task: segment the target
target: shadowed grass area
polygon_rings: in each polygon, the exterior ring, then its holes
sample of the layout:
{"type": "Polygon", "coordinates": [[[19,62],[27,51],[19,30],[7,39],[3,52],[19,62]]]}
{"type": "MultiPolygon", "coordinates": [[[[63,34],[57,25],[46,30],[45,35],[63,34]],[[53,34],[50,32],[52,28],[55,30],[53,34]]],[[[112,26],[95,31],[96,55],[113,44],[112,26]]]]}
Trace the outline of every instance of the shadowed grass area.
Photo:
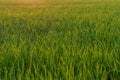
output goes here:
{"type": "Polygon", "coordinates": [[[88,1],[79,1],[50,1],[42,3],[31,4],[13,3],[3,2],[5,3],[0,3],[0,80],[119,80],[120,78],[120,36],[119,38],[120,32],[120,11],[119,7],[120,1],[116,0],[115,1],[109,0],[104,0],[106,1],[101,0],[97,1],[96,0],[88,1]]]}

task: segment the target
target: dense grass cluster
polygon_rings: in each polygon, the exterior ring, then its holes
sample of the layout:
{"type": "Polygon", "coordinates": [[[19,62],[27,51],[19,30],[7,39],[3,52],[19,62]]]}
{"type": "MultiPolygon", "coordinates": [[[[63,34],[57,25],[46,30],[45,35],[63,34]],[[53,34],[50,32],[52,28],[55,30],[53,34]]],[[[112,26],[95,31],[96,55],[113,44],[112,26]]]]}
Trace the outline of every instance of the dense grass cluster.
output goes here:
{"type": "Polygon", "coordinates": [[[48,2],[50,3],[45,2],[30,4],[16,4],[18,5],[12,4],[0,4],[0,80],[120,80],[120,5],[120,1],[109,0],[89,1],[79,1],[75,1],[57,2],[48,2]]]}

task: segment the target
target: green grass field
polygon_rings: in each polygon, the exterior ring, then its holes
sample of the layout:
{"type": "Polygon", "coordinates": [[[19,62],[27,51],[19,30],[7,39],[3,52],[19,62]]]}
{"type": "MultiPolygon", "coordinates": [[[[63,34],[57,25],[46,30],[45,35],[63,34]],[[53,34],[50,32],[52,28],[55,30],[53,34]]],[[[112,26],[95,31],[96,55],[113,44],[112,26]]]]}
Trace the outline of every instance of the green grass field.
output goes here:
{"type": "Polygon", "coordinates": [[[120,1],[118,0],[73,0],[75,1],[69,0],[45,1],[43,0],[38,2],[30,3],[14,2],[10,2],[10,0],[5,1],[1,1],[0,4],[0,80],[120,80],[120,1]]]}

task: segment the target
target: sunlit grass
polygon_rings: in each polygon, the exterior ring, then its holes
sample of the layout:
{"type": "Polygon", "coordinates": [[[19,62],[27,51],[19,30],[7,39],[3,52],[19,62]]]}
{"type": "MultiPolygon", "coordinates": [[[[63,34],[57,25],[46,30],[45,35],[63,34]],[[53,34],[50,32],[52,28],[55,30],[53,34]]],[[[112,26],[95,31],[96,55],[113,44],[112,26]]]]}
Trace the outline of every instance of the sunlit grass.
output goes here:
{"type": "Polygon", "coordinates": [[[11,4],[11,5],[6,4],[2,5],[0,2],[0,80],[61,80],[116,80],[120,80],[120,36],[119,38],[120,32],[120,12],[119,5],[120,1],[116,0],[114,2],[111,0],[104,0],[95,1],[97,0],[87,1],[67,1],[67,0],[63,2],[61,1],[50,1],[32,5],[20,4],[15,5],[11,4]]]}

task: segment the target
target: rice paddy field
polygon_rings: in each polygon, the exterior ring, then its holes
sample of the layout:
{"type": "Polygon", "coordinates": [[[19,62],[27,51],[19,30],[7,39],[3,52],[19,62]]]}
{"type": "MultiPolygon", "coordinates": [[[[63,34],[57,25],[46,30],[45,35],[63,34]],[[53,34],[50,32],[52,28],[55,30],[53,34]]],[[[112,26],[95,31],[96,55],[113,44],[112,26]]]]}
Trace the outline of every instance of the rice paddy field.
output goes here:
{"type": "Polygon", "coordinates": [[[21,1],[5,0],[0,2],[0,80],[120,80],[120,0],[55,0],[45,0],[33,1],[23,0],[21,1]]]}

